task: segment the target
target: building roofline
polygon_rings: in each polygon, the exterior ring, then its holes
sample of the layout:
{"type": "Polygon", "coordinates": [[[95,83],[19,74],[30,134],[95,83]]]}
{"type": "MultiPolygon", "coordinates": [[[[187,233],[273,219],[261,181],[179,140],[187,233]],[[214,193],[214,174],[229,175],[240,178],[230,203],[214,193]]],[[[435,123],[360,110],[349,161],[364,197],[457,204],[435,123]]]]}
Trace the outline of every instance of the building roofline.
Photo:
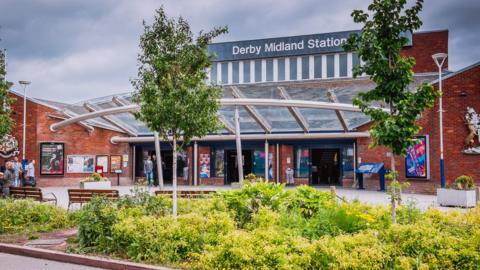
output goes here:
{"type": "Polygon", "coordinates": [[[413,34],[425,34],[430,33],[445,32],[449,32],[449,30],[447,29],[439,29],[435,30],[427,30],[414,32],[413,34]]]}
{"type": "MultiPolygon", "coordinates": [[[[50,104],[44,102],[34,98],[26,96],[28,97],[26,97],[27,101],[28,101],[44,106],[59,111],[57,110],[61,110],[61,108],[59,108],[50,104]]],[[[11,89],[9,92],[19,97],[24,98],[24,95],[16,91],[11,89]]]]}
{"type": "MultiPolygon", "coordinates": [[[[472,64],[461,69],[457,71],[450,73],[447,75],[443,77],[442,76],[442,81],[444,81],[448,79],[464,72],[474,68],[478,66],[480,66],[480,61],[475,62],[477,63],[472,64]]],[[[439,79],[437,79],[431,82],[429,83],[431,84],[435,84],[439,82],[439,79]]]]}

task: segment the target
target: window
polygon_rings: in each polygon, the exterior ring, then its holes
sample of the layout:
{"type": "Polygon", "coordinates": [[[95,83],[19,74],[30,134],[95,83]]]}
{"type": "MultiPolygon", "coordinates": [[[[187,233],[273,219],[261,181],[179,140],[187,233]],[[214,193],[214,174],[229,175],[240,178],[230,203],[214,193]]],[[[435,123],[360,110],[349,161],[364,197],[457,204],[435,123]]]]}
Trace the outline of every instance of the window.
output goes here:
{"type": "Polygon", "coordinates": [[[298,147],[295,151],[295,165],[294,163],[295,168],[294,172],[294,176],[300,178],[304,178],[309,177],[309,149],[307,148],[298,147]]]}
{"type": "Polygon", "coordinates": [[[266,62],[266,81],[273,81],[273,59],[267,59],[266,62]]]}
{"type": "Polygon", "coordinates": [[[250,73],[250,61],[244,61],[243,70],[243,82],[245,83],[249,83],[251,82],[250,73]]]}
{"type": "Polygon", "coordinates": [[[255,60],[255,82],[261,82],[262,76],[261,77],[262,71],[262,61],[260,60],[255,60]]]}
{"type": "Polygon", "coordinates": [[[327,55],[327,78],[331,78],[334,77],[334,72],[335,68],[334,61],[334,55],[327,55]]]}
{"type": "Polygon", "coordinates": [[[177,156],[177,176],[182,177],[184,177],[189,174],[188,173],[187,157],[187,153],[184,149],[180,150],[177,156]]]}
{"type": "Polygon", "coordinates": [[[297,80],[297,59],[296,57],[292,57],[291,59],[290,57],[290,80],[297,80]]]}
{"type": "Polygon", "coordinates": [[[320,55],[316,56],[314,56],[314,78],[321,78],[322,76],[322,56],[320,55]]]}
{"type": "Polygon", "coordinates": [[[352,68],[354,68],[360,65],[360,61],[359,57],[357,53],[352,53],[352,68]]]}
{"type": "Polygon", "coordinates": [[[339,55],[340,73],[340,77],[346,77],[347,75],[347,54],[341,54],[339,55]]]}
{"type": "Polygon", "coordinates": [[[302,79],[309,79],[309,56],[303,56],[301,60],[302,60],[302,79]]]}
{"type": "Polygon", "coordinates": [[[210,76],[211,82],[212,84],[216,84],[217,82],[217,62],[213,62],[211,68],[210,76]]]}
{"type": "Polygon", "coordinates": [[[354,151],[353,146],[348,146],[350,147],[344,147],[342,153],[342,157],[343,157],[342,161],[343,177],[346,178],[353,179],[354,175],[354,151]]]}
{"type": "Polygon", "coordinates": [[[285,60],[283,57],[282,59],[278,59],[278,81],[284,81],[285,79],[285,60]]]}
{"type": "Polygon", "coordinates": [[[216,149],[214,153],[214,163],[215,169],[214,167],[215,177],[224,177],[225,173],[224,162],[224,149],[216,149]]]}
{"type": "Polygon", "coordinates": [[[235,84],[238,84],[239,82],[239,62],[233,62],[232,65],[232,70],[233,74],[232,75],[233,81],[231,81],[235,84]]]}
{"type": "Polygon", "coordinates": [[[254,153],[254,161],[253,172],[256,176],[260,176],[264,177],[265,175],[265,152],[261,150],[255,150],[254,153]]]}
{"type": "Polygon", "coordinates": [[[228,63],[226,62],[222,63],[221,64],[221,83],[223,84],[227,84],[228,82],[228,63]]]}

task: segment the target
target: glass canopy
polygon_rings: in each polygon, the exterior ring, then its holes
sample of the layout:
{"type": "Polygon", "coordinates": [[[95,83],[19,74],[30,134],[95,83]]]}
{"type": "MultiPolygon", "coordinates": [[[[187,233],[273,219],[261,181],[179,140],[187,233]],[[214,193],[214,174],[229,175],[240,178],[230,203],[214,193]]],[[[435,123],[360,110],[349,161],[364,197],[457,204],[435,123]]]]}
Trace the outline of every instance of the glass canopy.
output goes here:
{"type": "MultiPolygon", "coordinates": [[[[359,112],[344,112],[327,109],[317,109],[294,107],[256,106],[243,106],[239,106],[241,133],[296,133],[337,132],[355,131],[358,127],[368,122],[369,118],[359,112]]],[[[375,85],[366,78],[352,79],[320,80],[295,82],[263,83],[223,86],[223,98],[274,99],[286,99],[312,101],[333,102],[345,104],[352,104],[353,99],[358,93],[372,89],[375,85]]],[[[74,104],[63,104],[59,110],[69,117],[87,113],[131,104],[132,92],[87,100],[74,104]]],[[[151,135],[152,133],[144,123],[135,119],[134,115],[130,113],[121,113],[113,115],[104,116],[82,122],[95,126],[100,126],[122,131],[128,131],[128,135],[136,136],[151,135]]],[[[220,117],[226,127],[216,133],[228,134],[233,132],[235,106],[223,106],[219,111],[220,117]]],[[[414,89],[419,83],[433,80],[436,76],[416,76],[411,88],[414,89]]]]}

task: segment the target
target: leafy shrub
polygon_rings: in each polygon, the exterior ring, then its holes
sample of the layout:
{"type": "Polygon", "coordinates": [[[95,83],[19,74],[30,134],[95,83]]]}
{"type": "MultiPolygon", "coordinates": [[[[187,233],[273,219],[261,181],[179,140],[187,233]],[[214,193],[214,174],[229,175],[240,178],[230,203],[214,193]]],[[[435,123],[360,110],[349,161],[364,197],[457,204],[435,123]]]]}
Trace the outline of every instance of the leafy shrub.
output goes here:
{"type": "Polygon", "coordinates": [[[168,263],[178,263],[191,261],[198,257],[204,250],[205,245],[218,245],[220,237],[234,229],[234,222],[226,213],[214,212],[206,216],[194,213],[178,216],[177,220],[169,216],[156,218],[151,216],[146,216],[139,218],[126,218],[113,226],[113,233],[112,237],[115,249],[118,254],[125,256],[135,261],[143,261],[168,263]]]}
{"type": "Polygon", "coordinates": [[[456,178],[454,183],[453,188],[461,190],[470,190],[474,188],[475,186],[474,182],[471,176],[462,175],[456,178]]]}
{"type": "Polygon", "coordinates": [[[132,194],[123,196],[119,199],[117,203],[118,207],[123,209],[130,208],[141,208],[145,215],[155,215],[162,216],[170,213],[172,203],[170,199],[164,196],[154,196],[150,195],[149,191],[138,186],[135,186],[131,191],[132,194]]]}
{"type": "Polygon", "coordinates": [[[251,216],[259,210],[263,206],[278,210],[282,204],[282,200],[286,195],[284,188],[284,185],[260,182],[252,183],[248,181],[244,181],[244,185],[242,189],[229,191],[221,193],[221,196],[224,201],[226,206],[233,214],[236,220],[241,227],[251,220],[251,216]]]}
{"type": "Polygon", "coordinates": [[[56,229],[69,228],[71,225],[67,212],[63,209],[49,204],[43,204],[30,200],[0,199],[0,234],[9,233],[21,233],[48,232],[56,229]]]}
{"type": "Polygon", "coordinates": [[[95,196],[90,202],[77,211],[75,219],[78,225],[78,233],[79,243],[82,248],[92,248],[101,251],[108,251],[111,243],[112,226],[118,221],[118,213],[114,202],[106,198],[99,196],[95,196]]]}

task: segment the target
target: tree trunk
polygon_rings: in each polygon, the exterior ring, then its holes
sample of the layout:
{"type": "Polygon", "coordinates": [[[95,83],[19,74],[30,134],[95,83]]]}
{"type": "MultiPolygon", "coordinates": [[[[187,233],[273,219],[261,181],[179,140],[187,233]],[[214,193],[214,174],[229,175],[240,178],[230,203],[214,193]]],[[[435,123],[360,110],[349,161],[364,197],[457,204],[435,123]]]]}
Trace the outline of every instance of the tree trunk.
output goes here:
{"type": "Polygon", "coordinates": [[[173,161],[172,170],[173,168],[172,174],[173,194],[172,193],[173,201],[173,207],[172,212],[173,218],[175,218],[176,220],[177,214],[177,144],[176,135],[177,134],[173,133],[173,161]]]}
{"type": "MultiPolygon", "coordinates": [[[[392,223],[395,224],[396,224],[396,207],[397,189],[394,185],[393,188],[391,190],[391,209],[392,223]]],[[[392,150],[391,157],[391,170],[393,178],[392,181],[397,181],[396,176],[395,161],[395,157],[392,150]]]]}

